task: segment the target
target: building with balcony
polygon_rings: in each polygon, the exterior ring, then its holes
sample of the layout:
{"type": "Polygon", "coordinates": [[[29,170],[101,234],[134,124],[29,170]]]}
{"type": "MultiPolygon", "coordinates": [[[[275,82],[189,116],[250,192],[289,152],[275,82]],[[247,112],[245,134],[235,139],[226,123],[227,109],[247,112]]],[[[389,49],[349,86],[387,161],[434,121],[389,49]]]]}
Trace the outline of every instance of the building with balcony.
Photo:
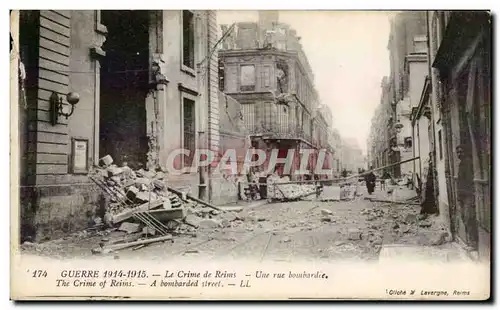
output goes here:
{"type": "MultiPolygon", "coordinates": [[[[219,89],[242,104],[245,125],[250,134],[253,147],[270,151],[278,148],[278,158],[285,158],[289,149],[296,149],[292,167],[297,170],[300,164],[299,153],[300,149],[319,149],[327,146],[326,131],[312,129],[316,126],[324,128],[328,122],[322,113],[316,113],[319,103],[319,98],[314,86],[314,79],[311,68],[303,51],[295,30],[291,29],[289,25],[279,22],[279,13],[274,11],[260,11],[258,23],[240,22],[231,27],[221,24],[222,31],[227,35],[219,51],[219,89]],[[285,104],[276,104],[279,100],[285,104]]],[[[308,165],[308,170],[313,174],[315,159],[313,154],[308,165]]],[[[278,169],[278,173],[283,174],[283,164],[278,169]]]]}

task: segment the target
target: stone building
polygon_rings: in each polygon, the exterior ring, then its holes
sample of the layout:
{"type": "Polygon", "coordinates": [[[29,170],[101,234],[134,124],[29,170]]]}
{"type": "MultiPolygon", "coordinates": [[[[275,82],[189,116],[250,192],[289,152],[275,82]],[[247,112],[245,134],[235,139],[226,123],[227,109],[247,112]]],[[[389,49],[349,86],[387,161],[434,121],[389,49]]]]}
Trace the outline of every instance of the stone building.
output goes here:
{"type": "MultiPolygon", "coordinates": [[[[181,148],[192,150],[204,147],[219,151],[219,127],[217,53],[215,48],[217,27],[215,11],[149,11],[143,10],[115,11],[75,11],[47,10],[43,11],[20,11],[18,17],[19,33],[12,38],[19,47],[20,58],[26,70],[25,93],[27,109],[20,109],[19,149],[21,170],[20,191],[23,233],[37,239],[83,228],[96,211],[100,193],[88,179],[89,172],[102,156],[110,154],[118,165],[126,162],[134,168],[167,170],[170,187],[183,187],[193,195],[206,199],[215,199],[218,193],[210,191],[210,185],[218,182],[221,177],[211,172],[215,169],[201,169],[197,172],[178,174],[170,168],[167,162],[172,151],[181,148]],[[72,107],[65,96],[71,92],[68,100],[79,96],[79,101],[72,107]],[[68,117],[57,114],[60,101],[63,114],[73,113],[68,117]]],[[[177,156],[174,160],[175,169],[191,164],[193,157],[177,156]]]]}
{"type": "Polygon", "coordinates": [[[437,160],[437,167],[439,191],[439,212],[444,221],[448,222],[450,231],[454,240],[476,255],[482,260],[490,261],[491,221],[491,105],[492,54],[491,35],[492,25],[490,12],[482,11],[432,11],[427,13],[431,66],[429,71],[432,88],[432,118],[434,143],[437,160]]]}
{"type": "MultiPolygon", "coordinates": [[[[411,120],[410,120],[412,108],[418,105],[422,88],[427,74],[427,60],[426,15],[425,11],[407,11],[397,14],[392,20],[388,47],[390,54],[390,72],[391,96],[394,96],[390,100],[393,105],[394,116],[388,129],[390,147],[389,158],[391,163],[412,159],[413,153],[413,146],[411,120]]],[[[393,173],[396,178],[413,174],[414,162],[409,162],[393,168],[393,173]]]]}
{"type": "MultiPolygon", "coordinates": [[[[320,102],[314,86],[314,79],[312,70],[303,51],[295,30],[278,21],[279,13],[274,11],[261,11],[259,15],[259,21],[255,23],[249,22],[240,22],[231,27],[222,24],[223,33],[228,33],[219,52],[220,68],[220,89],[242,104],[245,125],[251,134],[252,146],[267,151],[269,155],[272,150],[278,150],[277,158],[284,161],[289,149],[296,150],[293,157],[289,157],[293,169],[298,170],[300,162],[299,149],[317,149],[322,148],[313,137],[314,132],[313,127],[320,119],[314,120],[315,112],[320,102]],[[275,104],[279,101],[284,104],[275,104]]],[[[314,154],[307,168],[312,174],[314,169],[314,154]]],[[[278,173],[282,174],[285,163],[278,164],[278,173]]],[[[268,155],[264,167],[265,171],[270,158],[268,155]]]]}

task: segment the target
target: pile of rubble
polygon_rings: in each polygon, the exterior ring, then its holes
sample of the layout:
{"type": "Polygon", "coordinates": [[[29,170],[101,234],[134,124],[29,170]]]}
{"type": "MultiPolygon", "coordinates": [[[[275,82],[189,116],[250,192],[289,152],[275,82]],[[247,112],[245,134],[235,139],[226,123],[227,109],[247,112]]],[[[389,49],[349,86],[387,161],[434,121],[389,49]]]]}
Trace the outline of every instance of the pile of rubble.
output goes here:
{"type": "Polygon", "coordinates": [[[281,200],[295,200],[316,193],[316,185],[312,184],[295,184],[287,183],[291,180],[287,177],[280,177],[276,175],[271,175],[268,179],[268,198],[272,199],[281,200]]]}
{"type": "Polygon", "coordinates": [[[99,164],[92,173],[90,177],[109,198],[105,208],[104,224],[109,228],[113,228],[137,236],[135,241],[128,240],[124,243],[114,244],[107,247],[103,244],[96,252],[103,252],[160,241],[171,240],[173,234],[190,234],[199,229],[208,228],[213,229],[233,226],[242,221],[236,214],[242,208],[222,209],[168,186],[165,172],[140,169],[135,171],[125,164],[120,167],[114,164],[112,157],[108,155],[100,159],[99,164]],[[157,238],[147,238],[152,236],[157,238]]]}

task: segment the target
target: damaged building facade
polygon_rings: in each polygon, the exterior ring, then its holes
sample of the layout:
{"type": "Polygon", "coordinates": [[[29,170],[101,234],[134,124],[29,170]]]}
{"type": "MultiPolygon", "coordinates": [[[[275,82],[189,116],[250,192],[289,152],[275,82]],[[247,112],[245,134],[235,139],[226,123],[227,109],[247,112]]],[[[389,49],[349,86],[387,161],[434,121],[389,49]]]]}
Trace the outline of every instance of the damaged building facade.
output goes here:
{"type": "Polygon", "coordinates": [[[178,169],[191,165],[195,148],[208,148],[217,152],[219,147],[219,103],[216,42],[217,38],[216,12],[212,11],[73,11],[47,10],[43,11],[20,11],[13,15],[20,30],[12,35],[26,74],[22,78],[23,86],[18,101],[23,108],[19,108],[20,200],[23,232],[31,238],[39,239],[81,229],[97,211],[101,194],[89,180],[88,174],[103,156],[110,155],[117,165],[127,165],[134,169],[165,170],[169,185],[204,199],[218,201],[219,191],[211,191],[211,185],[216,186],[221,179],[213,167],[190,173],[179,174],[168,170],[169,155],[173,150],[183,148],[192,151],[190,156],[176,156],[173,165],[178,169]]]}
{"type": "MultiPolygon", "coordinates": [[[[300,44],[300,40],[295,31],[285,24],[279,22],[279,13],[274,11],[260,11],[258,22],[241,22],[231,26],[221,25],[223,32],[230,31],[219,52],[220,78],[220,90],[236,99],[242,106],[245,125],[250,134],[252,147],[264,150],[270,155],[273,150],[279,150],[277,156],[281,161],[286,157],[289,149],[296,149],[294,158],[288,158],[292,163],[292,170],[298,170],[300,163],[299,153],[301,149],[327,149],[328,144],[327,131],[320,136],[320,127],[315,131],[314,126],[328,127],[332,117],[326,113],[316,113],[319,103],[318,95],[314,87],[314,77],[310,66],[300,44]]],[[[313,174],[316,160],[316,152],[311,155],[307,170],[313,174]]],[[[277,165],[277,173],[283,175],[284,163],[277,165]]],[[[265,170],[271,157],[266,156],[265,170]]]]}
{"type": "Polygon", "coordinates": [[[376,142],[376,137],[387,131],[390,138],[389,146],[397,156],[388,161],[392,163],[404,160],[402,151],[406,149],[411,152],[411,157],[419,157],[414,161],[401,165],[401,175],[408,171],[412,172],[423,213],[438,214],[441,223],[453,241],[459,244],[475,258],[488,260],[490,253],[491,225],[491,26],[491,17],[488,12],[476,11],[436,11],[420,12],[401,12],[393,19],[389,44],[391,63],[391,76],[389,81],[396,120],[391,129],[390,122],[376,122],[377,112],[372,122],[370,155],[375,166],[380,166],[374,158],[381,149],[376,142]]]}

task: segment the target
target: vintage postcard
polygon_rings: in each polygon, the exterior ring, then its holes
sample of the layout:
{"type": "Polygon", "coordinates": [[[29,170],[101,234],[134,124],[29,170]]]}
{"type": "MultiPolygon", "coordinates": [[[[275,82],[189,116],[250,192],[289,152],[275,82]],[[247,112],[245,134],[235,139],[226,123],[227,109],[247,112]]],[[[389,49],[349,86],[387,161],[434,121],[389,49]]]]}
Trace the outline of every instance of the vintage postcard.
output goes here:
{"type": "Polygon", "coordinates": [[[163,300],[198,300],[215,299],[486,300],[490,298],[491,183],[492,19],[490,11],[294,11],[156,10],[10,10],[11,219],[11,300],[87,300],[94,299],[163,300]]]}

